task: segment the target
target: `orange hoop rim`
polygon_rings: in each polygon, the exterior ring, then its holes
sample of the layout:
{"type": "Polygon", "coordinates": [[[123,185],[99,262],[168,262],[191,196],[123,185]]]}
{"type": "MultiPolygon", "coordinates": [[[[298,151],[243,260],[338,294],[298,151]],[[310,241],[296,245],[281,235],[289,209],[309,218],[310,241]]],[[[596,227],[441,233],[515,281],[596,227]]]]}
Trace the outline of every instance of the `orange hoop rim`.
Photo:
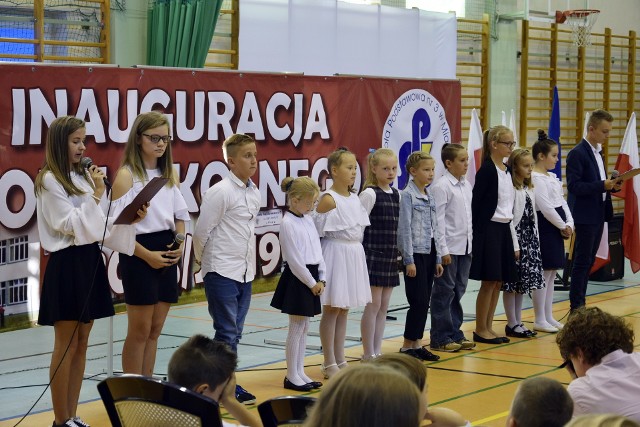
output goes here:
{"type": "Polygon", "coordinates": [[[588,16],[592,14],[599,14],[601,10],[593,9],[576,9],[572,10],[569,10],[564,12],[565,16],[568,17],[579,18],[583,18],[588,16]]]}

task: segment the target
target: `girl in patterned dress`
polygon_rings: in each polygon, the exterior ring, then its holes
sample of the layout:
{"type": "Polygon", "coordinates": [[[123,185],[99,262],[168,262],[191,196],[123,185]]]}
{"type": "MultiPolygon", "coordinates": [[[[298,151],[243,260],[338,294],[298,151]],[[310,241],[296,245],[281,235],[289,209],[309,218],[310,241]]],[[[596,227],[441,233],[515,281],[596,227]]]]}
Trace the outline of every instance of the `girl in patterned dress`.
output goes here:
{"type": "Polygon", "coordinates": [[[394,287],[399,286],[397,234],[400,198],[398,190],[390,186],[396,178],[398,159],[392,150],[385,148],[381,148],[369,154],[367,177],[364,185],[364,189],[359,196],[362,203],[369,215],[371,225],[365,229],[363,244],[366,257],[372,296],[372,302],[366,305],[361,321],[361,333],[364,353],[363,360],[369,359],[380,355],[389,301],[394,287]]]}
{"type": "Polygon", "coordinates": [[[507,336],[522,338],[530,338],[536,334],[524,327],[521,319],[522,303],[524,294],[531,294],[533,290],[544,288],[545,284],[542,274],[542,265],[536,213],[535,215],[535,199],[531,177],[531,173],[533,169],[533,158],[528,150],[519,148],[513,151],[510,157],[508,163],[512,171],[512,179],[515,190],[515,197],[513,219],[510,227],[515,227],[519,247],[520,257],[516,264],[519,276],[517,281],[505,281],[502,286],[503,294],[503,301],[508,324],[504,327],[507,336]]]}
{"type": "Polygon", "coordinates": [[[357,173],[357,162],[354,154],[344,148],[340,148],[329,155],[327,159],[327,168],[333,181],[332,187],[321,196],[314,216],[314,220],[320,236],[323,256],[326,264],[326,288],[320,297],[322,306],[322,315],[320,323],[320,335],[324,359],[321,371],[325,378],[329,378],[347,365],[344,353],[344,343],[346,335],[347,315],[350,308],[366,306],[372,300],[365,254],[362,243],[365,228],[370,224],[367,213],[353,189],[357,173]]]}

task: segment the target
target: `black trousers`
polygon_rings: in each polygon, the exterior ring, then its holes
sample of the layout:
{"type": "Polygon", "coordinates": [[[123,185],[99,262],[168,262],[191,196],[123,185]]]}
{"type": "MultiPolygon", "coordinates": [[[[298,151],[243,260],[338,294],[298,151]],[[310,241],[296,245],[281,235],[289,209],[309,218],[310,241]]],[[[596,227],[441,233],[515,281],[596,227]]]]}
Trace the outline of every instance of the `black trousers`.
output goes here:
{"type": "Polygon", "coordinates": [[[408,277],[404,270],[405,291],[409,307],[406,319],[404,335],[405,339],[413,341],[423,338],[430,302],[436,262],[436,253],[434,241],[432,240],[431,254],[420,254],[414,253],[414,261],[416,268],[416,277],[408,277]]]}
{"type": "Polygon", "coordinates": [[[590,270],[594,262],[603,232],[604,223],[595,225],[587,224],[575,224],[575,238],[573,256],[573,264],[570,287],[570,308],[573,310],[585,305],[588,279],[590,270]]]}

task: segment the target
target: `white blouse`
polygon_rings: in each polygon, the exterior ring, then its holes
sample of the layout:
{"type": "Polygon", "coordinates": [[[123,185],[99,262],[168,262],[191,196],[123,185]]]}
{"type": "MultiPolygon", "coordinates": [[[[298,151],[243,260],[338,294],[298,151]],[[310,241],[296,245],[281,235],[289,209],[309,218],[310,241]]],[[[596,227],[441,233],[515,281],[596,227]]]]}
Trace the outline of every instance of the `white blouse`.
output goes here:
{"type": "Polygon", "coordinates": [[[369,217],[358,196],[352,193],[348,196],[343,196],[332,190],[327,190],[321,197],[325,194],[330,194],[334,200],[337,207],[325,213],[319,213],[314,210],[313,219],[319,235],[321,237],[358,242],[362,242],[365,228],[370,225],[369,217]]]}
{"type": "Polygon", "coordinates": [[[534,189],[536,209],[540,211],[548,221],[561,230],[565,229],[568,226],[574,228],[573,218],[564,196],[563,186],[561,181],[552,171],[545,174],[533,171],[532,178],[534,185],[534,189]],[[567,218],[566,222],[562,220],[561,216],[555,210],[561,206],[567,218]]]}
{"type": "Polygon", "coordinates": [[[103,212],[92,197],[94,190],[82,175],[72,172],[71,179],[75,186],[85,192],[79,196],[68,196],[62,185],[50,171],[44,174],[43,182],[44,187],[37,197],[37,220],[40,242],[43,249],[49,252],[55,252],[74,245],[79,246],[102,241],[106,222],[107,228],[105,236],[104,246],[119,252],[132,255],[135,248],[135,227],[131,225],[113,225],[114,217],[106,218],[103,212]]]}
{"type": "Polygon", "coordinates": [[[326,268],[322,253],[320,241],[314,222],[310,216],[306,215],[299,217],[289,212],[285,212],[280,228],[279,237],[282,250],[283,261],[287,263],[293,274],[310,288],[316,285],[316,281],[311,274],[306,265],[319,265],[319,280],[325,280],[325,274],[326,268]]]}
{"type": "MultiPolygon", "coordinates": [[[[177,185],[171,186],[167,184],[156,194],[150,202],[146,217],[135,225],[137,234],[143,234],[167,230],[171,230],[175,231],[175,220],[190,221],[190,218],[187,205],[177,185]]],[[[127,205],[131,203],[149,181],[155,177],[160,177],[161,173],[159,169],[147,170],[148,180],[144,181],[139,179],[132,174],[133,180],[133,184],[129,191],[119,198],[113,201],[111,209],[114,217],[117,217],[127,205]]]]}
{"type": "Polygon", "coordinates": [[[491,220],[495,222],[503,223],[507,223],[513,219],[514,190],[511,174],[507,171],[503,171],[495,165],[498,176],[498,203],[494,214],[491,220]]]}

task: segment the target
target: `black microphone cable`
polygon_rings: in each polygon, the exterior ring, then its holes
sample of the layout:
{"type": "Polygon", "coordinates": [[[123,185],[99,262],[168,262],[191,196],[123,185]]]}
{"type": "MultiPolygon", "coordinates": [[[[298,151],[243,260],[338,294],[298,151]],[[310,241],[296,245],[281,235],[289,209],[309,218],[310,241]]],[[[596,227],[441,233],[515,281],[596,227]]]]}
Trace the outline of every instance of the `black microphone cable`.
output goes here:
{"type": "MultiPolygon", "coordinates": [[[[48,383],[45,388],[37,399],[29,409],[13,427],[17,427],[31,413],[35,407],[41,400],[51,385],[60,367],[64,361],[70,347],[76,334],[80,324],[80,320],[78,320],[72,333],[71,338],[65,349],[61,359],[53,373],[48,383]]],[[[102,255],[101,254],[96,264],[88,293],[81,312],[78,319],[82,319],[83,316],[87,309],[93,287],[94,287],[96,277],[100,262],[102,262],[102,255]]],[[[109,196],[109,203],[106,216],[105,214],[105,223],[101,240],[99,243],[100,254],[102,253],[108,225],[108,220],[112,204],[111,198],[109,196]]],[[[83,382],[84,380],[84,371],[83,373],[83,382]]]]}

